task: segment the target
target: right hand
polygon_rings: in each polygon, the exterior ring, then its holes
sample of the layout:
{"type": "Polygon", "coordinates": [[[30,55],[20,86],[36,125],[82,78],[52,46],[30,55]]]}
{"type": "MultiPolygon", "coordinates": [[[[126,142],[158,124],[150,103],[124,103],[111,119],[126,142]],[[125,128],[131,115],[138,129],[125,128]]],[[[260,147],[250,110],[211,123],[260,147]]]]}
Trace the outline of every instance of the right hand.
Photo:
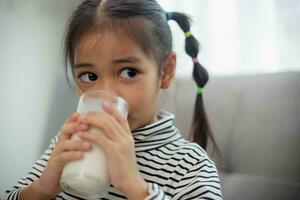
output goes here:
{"type": "Polygon", "coordinates": [[[63,191],[60,186],[60,181],[63,169],[66,163],[75,160],[79,160],[83,158],[84,152],[91,149],[91,144],[83,141],[84,140],[71,140],[72,135],[77,132],[86,131],[88,128],[88,126],[84,124],[79,124],[78,120],[80,115],[79,113],[75,113],[69,117],[65,122],[61,128],[59,136],[58,143],[55,147],[51,155],[47,165],[44,170],[40,178],[37,182],[37,186],[39,187],[39,191],[45,196],[52,198],[58,194],[63,191]]]}

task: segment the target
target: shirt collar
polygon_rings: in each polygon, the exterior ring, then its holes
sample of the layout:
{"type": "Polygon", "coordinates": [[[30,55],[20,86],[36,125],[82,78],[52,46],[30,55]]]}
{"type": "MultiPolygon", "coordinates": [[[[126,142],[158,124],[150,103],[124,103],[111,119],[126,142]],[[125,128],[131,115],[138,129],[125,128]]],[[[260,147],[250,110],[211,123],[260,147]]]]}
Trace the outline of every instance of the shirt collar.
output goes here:
{"type": "Polygon", "coordinates": [[[133,137],[135,142],[135,146],[136,152],[140,151],[144,151],[157,148],[164,145],[181,138],[181,136],[177,128],[173,125],[173,121],[175,117],[172,113],[163,110],[159,110],[157,113],[157,117],[159,120],[153,123],[137,129],[133,131],[132,132],[133,137]]]}

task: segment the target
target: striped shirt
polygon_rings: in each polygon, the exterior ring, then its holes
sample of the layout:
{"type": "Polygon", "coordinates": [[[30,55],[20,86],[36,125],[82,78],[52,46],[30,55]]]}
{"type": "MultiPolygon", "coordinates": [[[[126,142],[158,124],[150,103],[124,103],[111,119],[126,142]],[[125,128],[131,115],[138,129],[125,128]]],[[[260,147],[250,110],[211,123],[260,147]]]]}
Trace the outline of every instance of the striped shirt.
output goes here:
{"type": "MultiPolygon", "coordinates": [[[[137,161],[140,173],[148,185],[149,196],[145,200],[190,199],[222,199],[222,196],[217,169],[204,150],[198,144],[187,141],[182,137],[177,128],[173,125],[174,115],[166,111],[160,110],[157,115],[159,120],[151,124],[135,130],[132,133],[134,138],[137,161]]],[[[14,200],[19,199],[19,195],[22,189],[27,186],[40,177],[58,140],[58,136],[54,136],[48,148],[40,158],[33,165],[31,170],[25,177],[21,178],[15,186],[5,192],[3,199],[14,200]]],[[[124,195],[111,186],[109,190],[101,199],[127,199],[124,195]]],[[[82,199],[66,192],[62,192],[54,199],[82,199]]]]}

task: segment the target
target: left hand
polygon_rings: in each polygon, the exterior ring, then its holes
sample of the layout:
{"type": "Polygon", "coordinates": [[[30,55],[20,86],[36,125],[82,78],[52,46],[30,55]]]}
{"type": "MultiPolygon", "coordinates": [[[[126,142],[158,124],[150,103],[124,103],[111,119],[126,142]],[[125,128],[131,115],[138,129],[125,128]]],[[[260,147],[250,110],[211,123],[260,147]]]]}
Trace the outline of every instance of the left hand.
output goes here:
{"type": "Polygon", "coordinates": [[[98,145],[103,151],[106,157],[110,177],[112,185],[118,190],[126,195],[128,199],[134,199],[139,196],[143,198],[147,196],[147,185],[146,183],[139,173],[135,154],[134,141],[126,118],[115,108],[107,104],[103,104],[102,106],[105,112],[90,112],[85,114],[79,119],[80,123],[86,124],[90,127],[95,127],[101,129],[103,134],[99,133],[100,134],[91,133],[87,131],[79,134],[81,138],[92,142],[98,145]]]}

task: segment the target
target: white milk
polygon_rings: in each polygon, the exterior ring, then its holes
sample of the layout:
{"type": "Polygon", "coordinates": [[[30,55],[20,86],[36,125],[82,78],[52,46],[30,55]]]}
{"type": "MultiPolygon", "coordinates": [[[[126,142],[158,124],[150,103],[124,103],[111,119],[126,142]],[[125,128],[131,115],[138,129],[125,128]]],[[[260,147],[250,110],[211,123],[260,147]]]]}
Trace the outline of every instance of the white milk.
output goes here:
{"type": "MultiPolygon", "coordinates": [[[[103,193],[107,192],[110,185],[110,179],[105,156],[100,147],[95,144],[92,144],[92,149],[84,154],[84,158],[80,160],[73,161],[65,165],[60,182],[62,188],[67,192],[74,195],[84,198],[93,199],[100,198],[103,193]]],[[[109,103],[115,107],[127,118],[128,107],[127,103],[121,98],[109,93],[101,91],[89,91],[81,96],[78,105],[77,112],[82,113],[93,111],[99,112],[103,112],[101,106],[101,102],[105,101],[109,103]]],[[[95,134],[101,133],[101,130],[96,128],[91,128],[90,131],[93,132],[98,131],[95,134]]],[[[80,139],[75,133],[71,139],[80,139]]]]}

